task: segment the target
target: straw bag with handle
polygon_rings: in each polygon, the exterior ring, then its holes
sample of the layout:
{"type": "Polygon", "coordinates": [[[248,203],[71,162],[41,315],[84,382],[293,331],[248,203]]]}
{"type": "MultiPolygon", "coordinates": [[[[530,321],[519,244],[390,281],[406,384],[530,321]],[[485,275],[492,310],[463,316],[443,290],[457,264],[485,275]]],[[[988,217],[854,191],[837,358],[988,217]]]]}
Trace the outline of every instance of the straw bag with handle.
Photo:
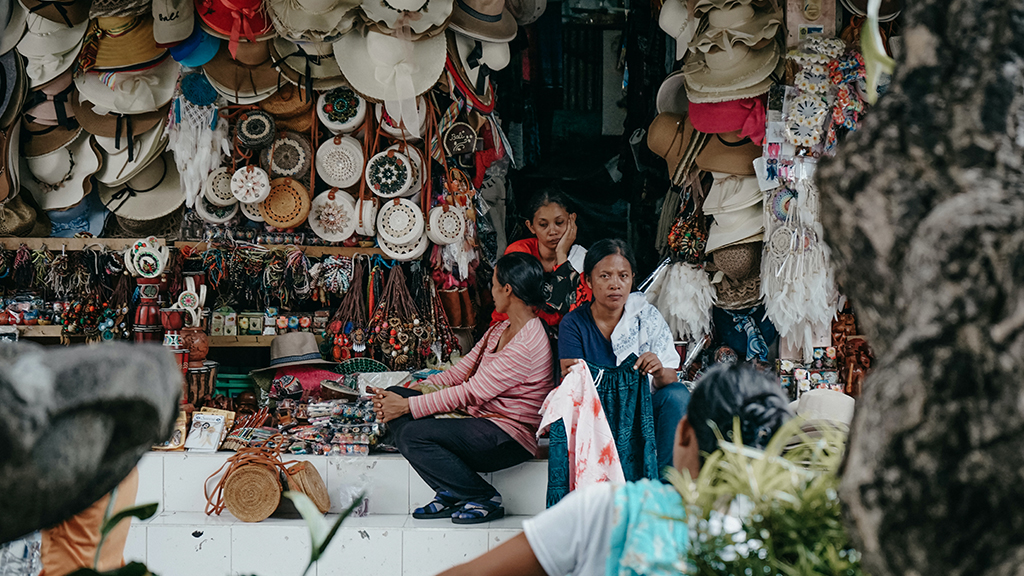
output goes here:
{"type": "Polygon", "coordinates": [[[226,460],[224,465],[210,476],[204,485],[207,500],[206,515],[219,515],[225,508],[240,520],[247,522],[260,522],[274,513],[281,505],[281,494],[284,489],[302,492],[325,514],[330,508],[330,500],[323,479],[313,466],[305,462],[294,461],[282,462],[280,455],[282,436],[278,435],[249,447],[242,448],[226,460]],[[211,493],[206,488],[210,480],[225,471],[211,493]]]}

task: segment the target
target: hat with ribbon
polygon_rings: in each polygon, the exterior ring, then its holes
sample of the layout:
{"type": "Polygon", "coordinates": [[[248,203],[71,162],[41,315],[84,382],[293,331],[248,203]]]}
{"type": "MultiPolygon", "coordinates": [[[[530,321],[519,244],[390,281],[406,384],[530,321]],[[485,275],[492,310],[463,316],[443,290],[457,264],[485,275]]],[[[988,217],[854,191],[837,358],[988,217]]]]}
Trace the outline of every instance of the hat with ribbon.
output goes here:
{"type": "Polygon", "coordinates": [[[278,33],[292,41],[314,41],[333,42],[342,34],[347,33],[352,29],[359,0],[269,0],[266,4],[268,13],[278,33]]]}
{"type": "Polygon", "coordinates": [[[375,22],[385,28],[376,30],[403,38],[410,38],[414,35],[435,35],[443,30],[452,12],[453,0],[362,0],[361,9],[369,21],[375,22]]]}
{"type": "Polygon", "coordinates": [[[117,187],[127,182],[157,158],[165,150],[168,140],[165,130],[165,125],[162,121],[147,131],[136,135],[132,139],[100,136],[93,136],[103,156],[103,165],[96,175],[96,180],[108,187],[117,187]]]}
{"type": "MultiPolygon", "coordinates": [[[[27,122],[45,126],[62,126],[66,128],[74,128],[78,125],[71,101],[76,92],[72,79],[72,74],[70,70],[51,81],[29,92],[23,104],[24,112],[24,117],[27,122]]],[[[6,68],[6,57],[0,57],[0,63],[4,63],[6,68]]],[[[5,77],[0,84],[6,84],[5,77]]]]}
{"type": "Polygon", "coordinates": [[[721,248],[732,245],[759,241],[763,238],[764,226],[763,204],[759,202],[734,211],[717,213],[714,217],[714,221],[709,228],[706,249],[708,255],[721,248]]]}
{"type": "Polygon", "coordinates": [[[9,10],[8,14],[0,22],[3,26],[3,30],[0,33],[0,54],[5,54],[13,49],[21,40],[26,30],[26,21],[28,12],[18,0],[3,3],[9,10]]]}
{"type": "Polygon", "coordinates": [[[236,94],[242,98],[246,98],[269,94],[276,90],[279,82],[279,72],[272,65],[272,57],[270,53],[270,41],[240,43],[233,58],[228,46],[222,46],[216,55],[202,67],[214,88],[223,89],[228,94],[236,94]]]}
{"type": "Polygon", "coordinates": [[[271,38],[275,35],[274,29],[261,0],[194,0],[195,6],[203,25],[210,34],[228,40],[228,50],[232,57],[236,57],[240,43],[243,39],[253,43],[271,38]]]}
{"type": "Polygon", "coordinates": [[[77,120],[86,131],[97,136],[113,139],[115,150],[123,150],[130,156],[129,160],[135,160],[133,151],[136,147],[133,142],[137,135],[147,133],[167,119],[170,102],[154,112],[127,115],[101,109],[102,114],[98,113],[93,104],[76,93],[72,95],[71,106],[77,120]]]}
{"type": "Polygon", "coordinates": [[[484,107],[493,104],[493,87],[490,82],[490,74],[506,67],[510,60],[509,44],[483,41],[449,30],[448,34],[448,50],[450,65],[454,67],[458,77],[454,81],[460,92],[470,92],[484,107]]]}
{"type": "Polygon", "coordinates": [[[89,12],[92,0],[11,0],[15,2],[20,2],[28,13],[37,15],[54,22],[62,24],[65,28],[71,28],[79,25],[89,20],[89,12]]]}
{"type": "Polygon", "coordinates": [[[446,59],[446,42],[443,36],[430,37],[413,42],[370,31],[362,32],[353,31],[343,36],[333,47],[343,74],[353,89],[368,100],[384,103],[390,117],[411,126],[417,125],[419,121],[416,98],[427,91],[436,83],[443,72],[446,59]]]}
{"type": "Polygon", "coordinates": [[[44,210],[53,210],[65,208],[77,203],[92,190],[91,176],[100,168],[101,157],[89,134],[82,132],[71,145],[60,148],[45,155],[25,159],[27,171],[22,172],[22,186],[30,192],[40,208],[44,210]]]}
{"type": "Polygon", "coordinates": [[[85,233],[95,236],[101,235],[106,217],[109,213],[99,200],[97,194],[90,193],[85,198],[74,205],[63,210],[55,210],[47,212],[51,227],[49,235],[53,237],[73,237],[78,234],[85,233]]]}
{"type": "Polygon", "coordinates": [[[271,342],[269,366],[252,372],[262,372],[288,366],[311,365],[319,365],[336,364],[324,360],[319,351],[319,347],[313,334],[309,332],[290,332],[276,336],[271,342]]]}
{"type": "Polygon", "coordinates": [[[707,215],[716,215],[724,213],[737,211],[762,202],[764,196],[758,184],[757,178],[752,176],[740,176],[725,173],[713,172],[714,181],[702,205],[702,211],[707,215]]]}
{"type": "Polygon", "coordinates": [[[144,221],[159,219],[174,212],[185,202],[185,195],[172,153],[164,152],[121,187],[108,187],[101,185],[99,191],[100,199],[106,207],[120,218],[144,221]]]}
{"type": "Polygon", "coordinates": [[[707,103],[749,98],[765,94],[770,87],[781,79],[785,71],[785,59],[780,57],[779,44],[775,39],[761,41],[750,48],[741,42],[728,49],[713,47],[706,53],[698,51],[690,55],[682,69],[689,102],[707,103]]]}
{"type": "Polygon", "coordinates": [[[148,13],[132,17],[114,16],[97,18],[91,22],[79,59],[79,71],[86,72],[91,70],[106,71],[128,71],[147,68],[153,65],[168,52],[157,45],[153,34],[154,20],[148,13]]]}
{"type": "Polygon", "coordinates": [[[659,27],[667,34],[675,40],[676,55],[675,60],[682,60],[686,54],[690,43],[696,32],[699,20],[689,9],[687,0],[665,0],[659,15],[659,27]]]}
{"type": "Polygon", "coordinates": [[[160,63],[153,67],[145,70],[108,73],[91,72],[78,75],[74,80],[81,98],[92,103],[97,113],[101,111],[132,115],[157,111],[169,103],[173,96],[181,65],[171,58],[165,56],[160,63]]]}
{"type": "Polygon", "coordinates": [[[82,134],[82,129],[77,122],[72,122],[67,126],[39,124],[31,121],[24,116],[21,122],[22,135],[21,140],[21,154],[27,158],[32,158],[44,156],[68,145],[82,134]]]}
{"type": "Polygon", "coordinates": [[[272,41],[270,48],[274,66],[292,83],[301,86],[311,98],[314,91],[323,91],[337,88],[346,84],[333,53],[332,45],[325,43],[297,43],[278,37],[272,41]]]}
{"type": "Polygon", "coordinates": [[[67,53],[80,44],[88,29],[89,23],[84,21],[70,28],[60,22],[56,22],[34,13],[29,13],[26,17],[26,32],[17,45],[18,52],[27,58],[38,58],[67,53]]]}
{"type": "Polygon", "coordinates": [[[172,57],[184,66],[195,68],[203,66],[215,56],[221,46],[222,40],[207,33],[201,26],[194,26],[190,35],[183,41],[173,46],[169,50],[172,57]]]}
{"type": "Polygon", "coordinates": [[[476,39],[492,42],[509,42],[515,38],[517,31],[517,25],[515,20],[506,8],[504,0],[455,0],[455,5],[449,25],[451,29],[476,39]]]}
{"type": "Polygon", "coordinates": [[[191,0],[152,0],[153,30],[153,37],[158,45],[171,45],[179,43],[189,38],[197,26],[194,25],[195,17],[195,11],[191,0]]]}
{"type": "Polygon", "coordinates": [[[766,127],[766,121],[765,102],[763,96],[745,99],[711,103],[693,103],[688,106],[689,118],[695,129],[705,133],[714,134],[733,132],[738,132],[741,138],[749,137],[754,143],[759,145],[763,143],[766,127]]]}
{"type": "Polygon", "coordinates": [[[21,128],[21,122],[14,122],[13,124],[0,132],[0,181],[0,203],[18,195],[21,188],[20,175],[20,161],[18,155],[18,145],[21,128]]]}
{"type": "Polygon", "coordinates": [[[783,21],[783,13],[781,5],[769,6],[765,9],[757,10],[753,4],[738,3],[721,8],[709,10],[705,15],[707,26],[689,43],[689,50],[707,52],[713,47],[728,50],[735,45],[741,43],[747,46],[752,46],[766,39],[775,38],[783,21]]]}

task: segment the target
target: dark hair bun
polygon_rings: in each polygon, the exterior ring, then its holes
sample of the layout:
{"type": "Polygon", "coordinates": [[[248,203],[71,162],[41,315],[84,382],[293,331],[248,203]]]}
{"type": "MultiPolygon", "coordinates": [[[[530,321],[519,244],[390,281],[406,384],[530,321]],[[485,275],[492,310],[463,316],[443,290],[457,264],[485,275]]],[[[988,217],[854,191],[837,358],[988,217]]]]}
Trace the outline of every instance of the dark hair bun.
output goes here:
{"type": "Polygon", "coordinates": [[[528,305],[539,306],[545,303],[546,299],[543,267],[538,259],[529,253],[515,252],[502,256],[497,262],[495,268],[498,282],[503,286],[511,285],[513,295],[528,305]]]}
{"type": "Polygon", "coordinates": [[[732,364],[715,366],[703,375],[694,389],[688,409],[688,420],[694,428],[700,451],[710,453],[718,449],[718,439],[713,428],[717,427],[724,439],[732,441],[740,441],[733,437],[734,419],[739,418],[743,445],[763,449],[778,429],[792,417],[787,400],[776,381],[746,365],[732,364]]]}

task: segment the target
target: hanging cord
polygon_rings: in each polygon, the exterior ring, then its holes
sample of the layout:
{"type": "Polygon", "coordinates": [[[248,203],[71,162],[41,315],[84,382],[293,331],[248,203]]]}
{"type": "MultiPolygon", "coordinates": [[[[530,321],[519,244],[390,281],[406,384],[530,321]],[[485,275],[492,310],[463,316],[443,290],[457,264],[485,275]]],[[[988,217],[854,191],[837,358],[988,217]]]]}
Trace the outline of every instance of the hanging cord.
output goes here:
{"type": "Polygon", "coordinates": [[[31,288],[34,275],[34,271],[31,262],[31,252],[27,245],[22,243],[19,247],[15,255],[13,267],[14,281],[17,288],[27,289],[31,288]]]}

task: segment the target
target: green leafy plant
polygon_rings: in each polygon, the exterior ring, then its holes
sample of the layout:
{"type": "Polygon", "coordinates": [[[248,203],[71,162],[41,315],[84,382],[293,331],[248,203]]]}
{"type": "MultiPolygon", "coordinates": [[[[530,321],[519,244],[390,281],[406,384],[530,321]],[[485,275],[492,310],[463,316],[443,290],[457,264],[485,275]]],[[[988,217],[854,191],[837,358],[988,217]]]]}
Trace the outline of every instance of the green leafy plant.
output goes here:
{"type": "MultiPolygon", "coordinates": [[[[689,555],[690,573],[708,576],[804,576],[809,575],[864,576],[859,564],[860,555],[853,547],[841,519],[841,506],[837,492],[838,479],[836,473],[841,460],[845,435],[836,428],[819,426],[813,436],[801,431],[801,420],[794,420],[781,427],[763,452],[720,439],[720,449],[707,457],[696,480],[692,480],[687,473],[674,472],[669,478],[682,496],[687,510],[691,544],[689,555]]],[[[738,421],[732,438],[741,438],[738,421]]]]}
{"type": "Polygon", "coordinates": [[[881,0],[869,0],[867,18],[863,25],[860,37],[861,41],[861,51],[865,62],[866,84],[866,98],[869,104],[873,105],[877,102],[878,94],[878,87],[883,73],[892,74],[895,69],[895,61],[887,55],[880,31],[879,16],[881,0]]]}

